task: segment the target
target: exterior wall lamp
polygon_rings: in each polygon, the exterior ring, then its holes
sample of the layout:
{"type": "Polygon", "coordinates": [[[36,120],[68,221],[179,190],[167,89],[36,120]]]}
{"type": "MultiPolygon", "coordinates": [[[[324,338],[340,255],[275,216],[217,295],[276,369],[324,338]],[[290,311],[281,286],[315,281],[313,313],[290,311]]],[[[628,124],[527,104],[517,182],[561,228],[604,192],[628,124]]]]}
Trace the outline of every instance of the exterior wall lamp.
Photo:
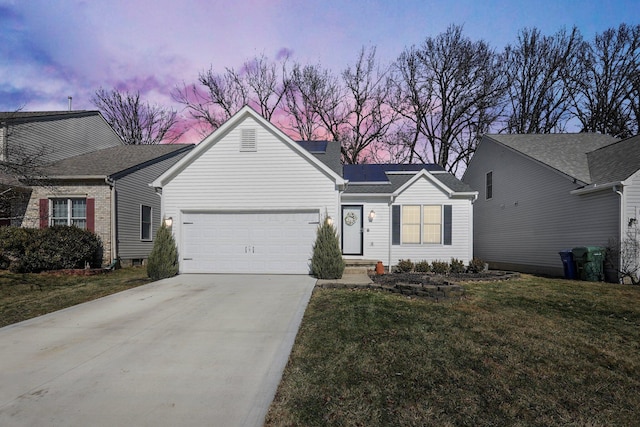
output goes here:
{"type": "Polygon", "coordinates": [[[368,215],[368,218],[369,222],[373,222],[374,218],[375,218],[376,214],[374,210],[371,210],[368,215]]]}
{"type": "Polygon", "coordinates": [[[169,217],[164,219],[164,223],[166,227],[171,228],[172,226],[173,221],[172,217],[169,217]]]}

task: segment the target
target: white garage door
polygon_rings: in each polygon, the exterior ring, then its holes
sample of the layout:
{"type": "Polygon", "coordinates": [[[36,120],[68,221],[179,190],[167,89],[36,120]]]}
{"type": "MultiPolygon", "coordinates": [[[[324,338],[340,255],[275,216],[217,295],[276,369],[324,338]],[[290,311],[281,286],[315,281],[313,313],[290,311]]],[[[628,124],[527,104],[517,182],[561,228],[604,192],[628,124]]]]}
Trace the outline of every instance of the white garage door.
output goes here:
{"type": "Polygon", "coordinates": [[[254,212],[232,213],[183,213],[182,218],[182,238],[181,271],[185,273],[260,273],[283,274],[308,274],[311,255],[319,218],[318,212],[297,212],[254,212]]]}

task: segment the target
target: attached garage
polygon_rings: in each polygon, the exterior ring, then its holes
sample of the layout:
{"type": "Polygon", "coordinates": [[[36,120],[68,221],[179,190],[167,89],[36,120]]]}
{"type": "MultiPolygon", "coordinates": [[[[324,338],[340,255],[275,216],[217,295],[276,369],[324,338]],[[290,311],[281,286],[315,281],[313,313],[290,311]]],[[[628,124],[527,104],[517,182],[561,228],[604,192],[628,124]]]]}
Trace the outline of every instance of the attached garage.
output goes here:
{"type": "Polygon", "coordinates": [[[234,273],[263,274],[267,273],[280,274],[308,274],[313,245],[320,216],[319,211],[262,211],[252,212],[201,212],[183,213],[181,222],[183,241],[182,268],[184,273],[234,273]]]}
{"type": "Polygon", "coordinates": [[[249,107],[245,107],[209,136],[152,184],[162,195],[162,217],[172,220],[172,232],[178,247],[180,273],[269,274],[309,274],[312,249],[320,220],[323,216],[337,217],[340,195],[346,184],[340,173],[340,145],[315,142],[312,146],[314,154],[291,139],[249,107]],[[320,160],[316,155],[335,160],[334,168],[320,160]]]}

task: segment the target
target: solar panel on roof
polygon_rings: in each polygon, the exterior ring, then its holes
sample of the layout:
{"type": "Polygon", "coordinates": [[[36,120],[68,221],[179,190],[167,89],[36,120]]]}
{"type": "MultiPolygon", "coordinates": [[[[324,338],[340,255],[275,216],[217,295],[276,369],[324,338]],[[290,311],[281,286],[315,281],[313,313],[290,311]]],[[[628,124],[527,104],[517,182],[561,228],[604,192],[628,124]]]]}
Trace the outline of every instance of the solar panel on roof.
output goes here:
{"type": "Polygon", "coordinates": [[[381,165],[377,164],[360,164],[356,165],[344,165],[343,170],[343,174],[344,178],[352,182],[388,182],[388,179],[381,165]]]}

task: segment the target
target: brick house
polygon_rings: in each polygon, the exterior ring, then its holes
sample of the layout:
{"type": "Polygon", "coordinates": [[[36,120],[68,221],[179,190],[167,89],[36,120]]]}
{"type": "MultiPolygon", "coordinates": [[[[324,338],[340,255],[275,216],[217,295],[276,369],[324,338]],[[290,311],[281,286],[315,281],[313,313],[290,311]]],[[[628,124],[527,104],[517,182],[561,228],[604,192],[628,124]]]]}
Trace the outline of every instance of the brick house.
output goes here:
{"type": "Polygon", "coordinates": [[[119,258],[125,265],[143,263],[153,246],[153,238],[160,223],[160,198],[149,184],[190,150],[194,145],[125,145],[97,111],[0,113],[0,161],[6,165],[21,164],[25,166],[19,173],[0,175],[0,194],[5,196],[0,201],[0,224],[27,227],[46,227],[50,225],[73,225],[93,231],[102,239],[104,250],[103,264],[107,265],[119,258]],[[31,158],[33,165],[27,163],[31,158]]]}

